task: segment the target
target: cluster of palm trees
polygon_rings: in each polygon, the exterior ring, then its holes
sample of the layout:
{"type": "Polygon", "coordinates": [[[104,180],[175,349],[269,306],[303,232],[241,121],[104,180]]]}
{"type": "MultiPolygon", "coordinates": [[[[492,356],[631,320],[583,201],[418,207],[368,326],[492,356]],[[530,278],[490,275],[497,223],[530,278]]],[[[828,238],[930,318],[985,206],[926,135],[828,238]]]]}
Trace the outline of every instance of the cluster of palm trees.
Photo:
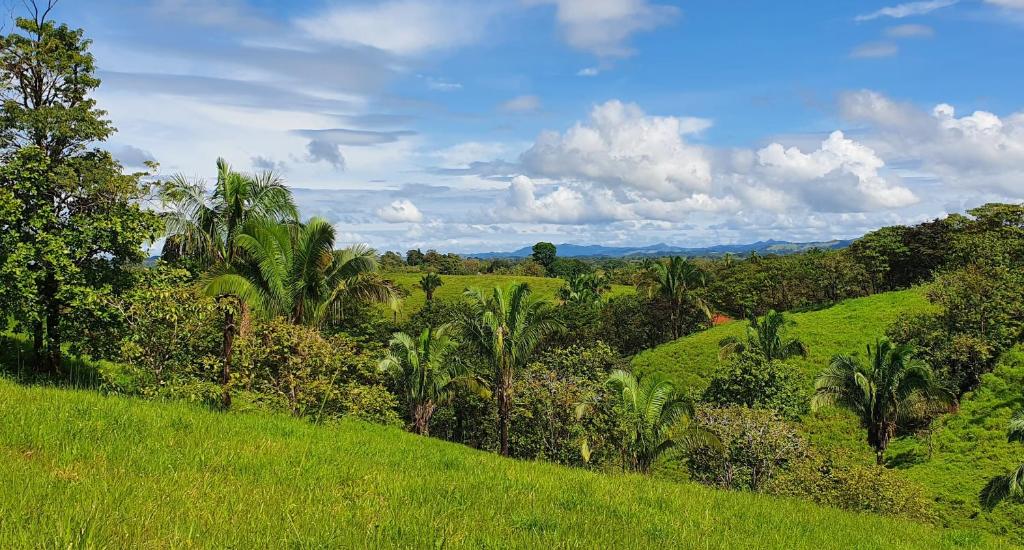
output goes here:
{"type": "Polygon", "coordinates": [[[703,270],[693,262],[683,257],[676,256],[664,261],[651,262],[639,286],[651,297],[657,297],[664,300],[669,304],[670,314],[670,327],[672,338],[676,339],[682,336],[683,324],[682,311],[687,306],[694,308],[704,316],[706,321],[712,320],[712,313],[703,293],[707,285],[707,279],[703,270]]]}
{"type": "Polygon", "coordinates": [[[604,272],[598,271],[593,273],[582,273],[568,279],[565,285],[559,289],[558,296],[562,303],[589,306],[599,304],[604,294],[611,289],[611,281],[604,272]]]}
{"type": "Polygon", "coordinates": [[[319,326],[342,315],[347,304],[358,301],[395,303],[398,295],[391,284],[376,276],[377,264],[375,253],[364,246],[335,250],[335,230],[326,220],[317,218],[301,223],[290,191],[279,176],[270,171],[248,174],[233,171],[225,160],[217,159],[217,179],[210,190],[204,180],[175,176],[163,184],[161,194],[167,237],[165,256],[187,257],[207,273],[203,283],[207,293],[216,298],[224,313],[222,364],[223,405],[229,408],[233,343],[239,331],[237,315],[246,316],[253,312],[270,317],[283,317],[292,323],[319,326]]]}

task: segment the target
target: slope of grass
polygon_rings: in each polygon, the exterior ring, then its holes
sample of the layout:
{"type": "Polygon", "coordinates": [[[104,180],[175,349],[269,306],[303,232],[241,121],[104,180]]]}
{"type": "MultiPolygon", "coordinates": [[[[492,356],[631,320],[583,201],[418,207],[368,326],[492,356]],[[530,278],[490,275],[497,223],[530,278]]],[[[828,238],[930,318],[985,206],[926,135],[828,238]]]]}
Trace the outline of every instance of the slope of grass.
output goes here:
{"type": "Polygon", "coordinates": [[[624,547],[779,548],[1007,548],[1007,543],[968,531],[946,531],[909,522],[816,507],[811,504],[628,476],[608,476],[539,463],[516,462],[459,446],[353,421],[325,428],[287,417],[217,413],[180,403],[149,403],[83,391],[29,388],[0,379],[0,540],[5,548],[34,547],[518,547],[599,548],[624,547]]]}
{"type": "MultiPolygon", "coordinates": [[[[805,359],[794,359],[794,364],[809,378],[817,374],[834,354],[863,351],[865,345],[884,335],[886,327],[901,314],[927,310],[930,306],[921,287],[909,290],[885,293],[862,298],[847,300],[827,309],[785,315],[795,323],[787,328],[787,334],[801,339],[809,347],[809,356],[805,359]]],[[[745,339],[746,321],[734,321],[723,325],[670,342],[634,356],[632,365],[641,372],[659,372],[669,376],[683,388],[696,392],[704,388],[720,364],[718,342],[729,335],[745,339]]]]}
{"type": "Polygon", "coordinates": [[[1013,412],[1024,409],[1024,349],[1017,349],[1004,354],[994,372],[984,376],[980,387],[964,397],[959,411],[936,422],[931,440],[931,457],[927,438],[906,438],[895,441],[890,448],[888,459],[890,466],[902,469],[908,477],[927,487],[934,495],[936,508],[948,526],[983,525],[988,531],[1009,535],[1016,540],[1024,540],[1024,504],[1006,501],[988,512],[979,505],[978,496],[990,478],[1006,473],[1024,461],[1024,445],[1007,442],[1006,429],[1013,412]]]}
{"type": "MultiPolygon", "coordinates": [[[[454,300],[462,299],[463,292],[468,288],[474,287],[489,290],[497,286],[506,286],[515,282],[526,282],[537,296],[550,300],[556,300],[558,291],[564,284],[564,280],[557,278],[535,277],[507,275],[440,275],[443,285],[435,291],[435,299],[454,300]]],[[[423,307],[426,299],[425,293],[419,288],[418,283],[423,273],[393,272],[385,274],[386,279],[393,281],[408,292],[408,296],[404,299],[401,315],[411,315],[423,307]]],[[[606,295],[610,297],[634,291],[633,287],[614,284],[612,290],[606,295]]]]}

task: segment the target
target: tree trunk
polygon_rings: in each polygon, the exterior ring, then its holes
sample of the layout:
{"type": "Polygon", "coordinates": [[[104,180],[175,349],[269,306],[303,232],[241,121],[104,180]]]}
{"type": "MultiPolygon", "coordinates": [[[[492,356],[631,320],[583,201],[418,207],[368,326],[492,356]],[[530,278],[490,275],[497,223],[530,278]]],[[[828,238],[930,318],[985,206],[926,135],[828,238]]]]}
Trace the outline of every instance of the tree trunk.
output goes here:
{"type": "Polygon", "coordinates": [[[499,375],[496,394],[498,410],[498,423],[500,447],[500,454],[503,456],[509,456],[509,434],[510,412],[510,405],[509,384],[503,376],[499,375]]]}
{"type": "Polygon", "coordinates": [[[51,300],[47,308],[46,319],[47,359],[47,368],[50,373],[57,374],[61,373],[62,363],[62,352],[61,348],[62,342],[60,326],[60,304],[55,300],[51,300]]]}
{"type": "Polygon", "coordinates": [[[429,436],[429,426],[430,420],[434,411],[434,404],[431,402],[426,402],[415,406],[413,410],[413,426],[415,433],[424,436],[429,436]]]}
{"type": "Polygon", "coordinates": [[[234,313],[228,309],[225,313],[223,340],[223,364],[221,378],[223,388],[222,401],[223,408],[227,409],[231,407],[230,379],[233,345],[235,333],[234,313]]]}
{"type": "Polygon", "coordinates": [[[879,467],[884,465],[884,449],[877,449],[876,452],[876,463],[879,467]]]}
{"type": "Polygon", "coordinates": [[[43,320],[36,320],[33,324],[33,356],[35,364],[35,369],[41,371],[46,363],[44,344],[45,344],[44,339],[45,336],[43,320]]]}

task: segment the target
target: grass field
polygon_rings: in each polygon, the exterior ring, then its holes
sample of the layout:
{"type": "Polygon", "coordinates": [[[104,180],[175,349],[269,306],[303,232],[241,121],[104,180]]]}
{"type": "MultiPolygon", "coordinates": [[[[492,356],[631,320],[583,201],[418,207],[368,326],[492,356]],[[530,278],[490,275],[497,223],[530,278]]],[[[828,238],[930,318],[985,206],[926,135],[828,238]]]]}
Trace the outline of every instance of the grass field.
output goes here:
{"type": "MultiPolygon", "coordinates": [[[[435,291],[435,299],[450,300],[462,299],[463,292],[468,288],[475,287],[488,290],[498,286],[505,286],[515,282],[527,282],[532,290],[537,296],[550,300],[556,300],[558,291],[565,284],[562,279],[554,278],[505,275],[440,275],[443,285],[435,291]]],[[[407,316],[413,314],[425,305],[426,297],[424,292],[419,288],[418,283],[423,273],[390,272],[385,274],[385,278],[395,282],[409,293],[403,301],[403,306],[400,315],[407,316]]],[[[612,290],[605,295],[611,297],[635,291],[632,286],[614,285],[612,290]]]]}
{"type": "MultiPolygon", "coordinates": [[[[827,309],[785,315],[795,323],[787,329],[787,334],[801,339],[809,347],[809,357],[794,360],[794,364],[810,379],[824,367],[832,356],[838,353],[862,352],[865,345],[884,335],[886,327],[902,313],[924,311],[931,307],[925,297],[923,288],[885,293],[862,298],[847,300],[827,309]]],[[[728,336],[745,337],[746,321],[735,321],[673,341],[634,356],[632,365],[641,372],[660,372],[669,376],[685,389],[696,392],[702,390],[720,364],[719,341],[728,336]]]]}
{"type": "Polygon", "coordinates": [[[914,523],[817,507],[806,503],[629,476],[609,476],[544,464],[507,460],[480,451],[354,421],[324,428],[289,417],[216,413],[182,403],[145,402],[84,391],[25,387],[0,379],[0,540],[5,548],[74,547],[281,547],[536,548],[688,547],[693,548],[1007,548],[1008,543],[968,530],[943,530],[914,523]]]}

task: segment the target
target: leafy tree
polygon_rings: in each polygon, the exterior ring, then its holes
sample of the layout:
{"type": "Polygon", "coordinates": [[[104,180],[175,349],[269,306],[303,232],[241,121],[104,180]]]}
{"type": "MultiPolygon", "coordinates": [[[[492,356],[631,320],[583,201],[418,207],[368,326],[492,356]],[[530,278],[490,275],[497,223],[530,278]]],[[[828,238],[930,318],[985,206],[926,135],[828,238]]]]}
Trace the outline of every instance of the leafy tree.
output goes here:
{"type": "MultiPolygon", "coordinates": [[[[990,480],[982,492],[980,499],[987,509],[994,508],[998,503],[1008,498],[1020,500],[1024,499],[1024,462],[1014,470],[1004,475],[998,476],[990,480]]],[[[1019,411],[1010,421],[1007,433],[1008,440],[1011,442],[1024,443],[1024,411],[1019,411]]]]}
{"type": "Polygon", "coordinates": [[[734,356],[713,375],[701,398],[703,402],[720,407],[739,405],[754,408],[768,409],[788,419],[795,419],[807,411],[808,400],[804,390],[803,381],[792,368],[777,360],[766,360],[763,356],[750,353],[745,353],[734,356]]]}
{"type": "Polygon", "coordinates": [[[399,378],[404,391],[413,431],[421,435],[429,435],[430,420],[437,406],[447,403],[451,398],[456,384],[463,384],[480,393],[486,393],[482,381],[461,371],[459,362],[449,360],[459,343],[449,336],[450,325],[443,325],[435,329],[428,327],[415,338],[405,333],[396,333],[389,342],[390,348],[379,364],[379,370],[390,373],[399,378]]]}
{"type": "Polygon", "coordinates": [[[672,337],[679,338],[682,334],[682,315],[685,306],[690,306],[700,311],[706,321],[711,319],[711,311],[701,292],[706,286],[706,278],[704,272],[694,263],[682,257],[677,256],[652,263],[641,286],[645,288],[650,296],[656,296],[670,304],[670,325],[672,337]]]}
{"type": "Polygon", "coordinates": [[[563,287],[559,289],[558,296],[565,303],[585,305],[594,305],[600,303],[602,294],[610,290],[611,286],[603,272],[580,274],[569,279],[563,287]]]}
{"type": "Polygon", "coordinates": [[[406,264],[410,266],[418,266],[423,264],[425,260],[424,255],[419,249],[412,249],[407,251],[406,256],[406,264]]]}
{"type": "Polygon", "coordinates": [[[742,342],[738,338],[730,336],[723,339],[719,342],[721,354],[725,356],[736,353],[751,353],[761,356],[767,361],[782,361],[795,356],[806,357],[808,353],[807,347],[800,339],[784,337],[784,327],[793,323],[787,321],[782,313],[771,310],[762,319],[751,315],[746,332],[746,342],[742,342]]]}
{"type": "Polygon", "coordinates": [[[883,465],[885,451],[901,424],[921,418],[936,406],[949,402],[950,396],[933,375],[932,369],[914,356],[914,349],[907,345],[894,345],[886,340],[880,340],[874,347],[867,345],[867,362],[854,355],[838,355],[833,358],[828,368],[820,374],[815,384],[815,393],[812,399],[812,409],[817,410],[825,406],[835,405],[846,409],[857,415],[862,426],[867,429],[867,441],[876,452],[877,465],[883,465]]]}
{"type": "Polygon", "coordinates": [[[544,267],[545,270],[548,271],[557,258],[557,249],[554,244],[547,242],[537,242],[532,248],[532,252],[531,259],[544,267]]]}
{"type": "Polygon", "coordinates": [[[617,394],[617,411],[626,432],[620,446],[623,468],[640,473],[649,473],[656,460],[667,452],[683,450],[702,445],[716,445],[716,440],[712,434],[694,425],[691,421],[694,414],[692,403],[676,391],[674,386],[665,378],[655,373],[640,379],[625,370],[614,370],[606,382],[617,394]]]}
{"type": "Polygon", "coordinates": [[[207,288],[208,294],[236,296],[255,310],[269,317],[282,316],[292,323],[319,326],[331,319],[338,319],[347,301],[393,303],[396,297],[392,285],[376,276],[377,269],[376,256],[373,250],[358,246],[341,250],[333,250],[335,235],[333,225],[321,218],[312,218],[308,223],[297,226],[262,220],[253,220],[247,223],[235,237],[235,246],[238,250],[238,261],[215,274],[207,288]]]}
{"type": "Polygon", "coordinates": [[[38,367],[59,373],[68,314],[98,303],[101,295],[122,290],[127,282],[125,267],[143,260],[142,243],[154,237],[158,226],[155,215],[139,207],[150,187],[139,179],[144,174],[126,174],[110,154],[96,147],[115,131],[89,94],[99,86],[89,42],[82,32],[47,20],[55,1],[43,5],[27,2],[32,18],[18,18],[12,33],[0,36],[0,237],[0,277],[4,282],[0,291],[0,315],[14,318],[33,334],[33,345],[38,367]]]}
{"type": "Polygon", "coordinates": [[[386,271],[391,270],[396,270],[402,268],[405,264],[405,262],[399,254],[393,251],[387,251],[380,257],[380,265],[382,269],[386,271]]]}
{"type": "Polygon", "coordinates": [[[509,456],[509,433],[510,411],[512,400],[512,384],[517,372],[529,363],[535,350],[543,338],[561,328],[549,304],[530,295],[530,289],[526,283],[515,283],[505,288],[495,287],[489,295],[476,288],[468,289],[465,294],[473,304],[472,314],[463,321],[462,331],[466,342],[488,361],[493,373],[492,385],[498,411],[499,448],[502,455],[509,456]]]}
{"type": "Polygon", "coordinates": [[[429,272],[419,279],[418,285],[425,293],[428,306],[432,305],[434,297],[434,293],[443,283],[439,275],[434,272],[429,272]]]}

